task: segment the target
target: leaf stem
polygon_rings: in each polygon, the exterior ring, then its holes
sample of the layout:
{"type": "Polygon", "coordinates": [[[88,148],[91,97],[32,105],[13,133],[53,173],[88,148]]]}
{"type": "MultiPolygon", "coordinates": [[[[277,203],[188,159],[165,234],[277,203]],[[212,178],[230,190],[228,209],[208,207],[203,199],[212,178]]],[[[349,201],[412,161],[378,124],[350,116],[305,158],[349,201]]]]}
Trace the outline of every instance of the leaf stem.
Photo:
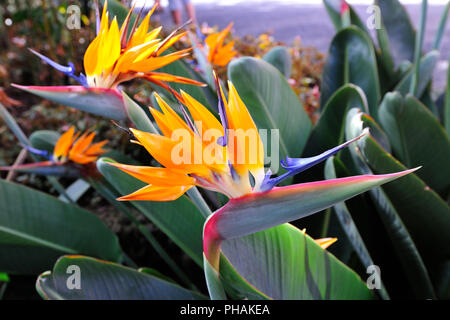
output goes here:
{"type": "Polygon", "coordinates": [[[426,19],[427,12],[428,0],[422,0],[420,22],[419,29],[416,35],[415,47],[414,64],[415,70],[413,74],[413,78],[410,87],[409,93],[413,95],[417,95],[417,89],[420,72],[420,60],[422,53],[423,39],[424,39],[426,19]]]}

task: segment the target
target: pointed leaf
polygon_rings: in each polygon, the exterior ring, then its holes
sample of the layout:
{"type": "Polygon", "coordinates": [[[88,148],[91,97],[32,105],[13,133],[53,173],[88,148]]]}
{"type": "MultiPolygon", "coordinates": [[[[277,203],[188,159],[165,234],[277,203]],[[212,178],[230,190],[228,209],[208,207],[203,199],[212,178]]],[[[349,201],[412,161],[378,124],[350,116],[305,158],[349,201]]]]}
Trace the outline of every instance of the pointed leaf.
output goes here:
{"type": "Polygon", "coordinates": [[[275,188],[268,192],[257,194],[252,194],[235,199],[231,199],[226,205],[214,213],[208,221],[213,227],[221,239],[229,239],[246,235],[284,223],[308,216],[327,208],[338,202],[346,200],[354,196],[367,191],[372,188],[394,180],[417,170],[411,169],[400,172],[381,175],[366,175],[306,183],[284,187],[275,188]],[[276,216],[272,213],[276,211],[276,216]]]}
{"type": "Polygon", "coordinates": [[[93,88],[87,88],[80,86],[63,86],[59,87],[55,86],[46,87],[34,86],[27,86],[13,85],[17,88],[32,93],[41,97],[63,105],[78,109],[82,111],[102,116],[109,119],[118,120],[123,120],[127,118],[127,114],[124,105],[123,99],[121,93],[118,91],[113,89],[93,88]]]}

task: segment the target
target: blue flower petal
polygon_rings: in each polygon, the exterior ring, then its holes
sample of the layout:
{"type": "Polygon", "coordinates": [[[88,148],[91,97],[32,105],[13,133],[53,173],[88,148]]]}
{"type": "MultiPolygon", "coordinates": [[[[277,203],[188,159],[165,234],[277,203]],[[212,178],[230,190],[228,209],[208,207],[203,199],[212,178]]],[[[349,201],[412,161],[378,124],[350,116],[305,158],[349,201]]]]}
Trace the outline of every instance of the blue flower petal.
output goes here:
{"type": "Polygon", "coordinates": [[[84,74],[80,74],[80,76],[77,76],[73,73],[75,72],[75,68],[73,63],[69,63],[69,65],[68,66],[64,66],[59,64],[47,57],[39,53],[32,49],[29,49],[32,53],[39,57],[42,60],[57,70],[61,72],[74,79],[82,85],[86,87],[87,87],[87,80],[84,74]]]}
{"type": "Polygon", "coordinates": [[[48,152],[47,150],[43,150],[37,149],[27,145],[21,145],[25,148],[32,153],[36,154],[37,155],[41,156],[47,159],[52,161],[53,159],[53,155],[48,152]]]}
{"type": "Polygon", "coordinates": [[[282,181],[301,172],[306,170],[319,163],[334,155],[342,149],[346,147],[351,143],[359,139],[368,133],[365,131],[361,135],[338,146],[326,151],[319,155],[313,157],[303,158],[290,158],[288,157],[280,162],[282,167],[289,171],[282,175],[274,178],[270,178],[267,174],[263,182],[261,187],[261,191],[267,191],[271,189],[276,185],[282,181]]]}

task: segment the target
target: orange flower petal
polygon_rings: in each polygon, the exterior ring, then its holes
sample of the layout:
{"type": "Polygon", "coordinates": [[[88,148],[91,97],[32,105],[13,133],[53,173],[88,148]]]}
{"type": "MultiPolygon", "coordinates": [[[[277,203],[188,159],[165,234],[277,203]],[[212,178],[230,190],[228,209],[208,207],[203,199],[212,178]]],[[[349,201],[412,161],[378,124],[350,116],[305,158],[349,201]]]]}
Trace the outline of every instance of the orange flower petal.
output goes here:
{"type": "Polygon", "coordinates": [[[61,136],[55,145],[54,149],[53,154],[55,158],[63,157],[67,157],[70,148],[73,143],[73,139],[75,130],[75,126],[71,126],[71,128],[63,134],[61,136]]]}
{"type": "Polygon", "coordinates": [[[149,185],[142,188],[131,194],[119,198],[116,200],[123,201],[172,201],[177,199],[182,196],[182,195],[193,186],[191,186],[162,187],[149,185]]]}
{"type": "Polygon", "coordinates": [[[184,173],[177,172],[177,171],[165,168],[157,167],[142,166],[128,165],[116,163],[108,163],[118,168],[132,176],[148,184],[160,186],[187,186],[195,184],[195,179],[189,176],[184,173]]]}
{"type": "Polygon", "coordinates": [[[327,248],[338,240],[337,238],[323,238],[319,239],[315,239],[314,241],[324,249],[326,249],[327,248]]]}

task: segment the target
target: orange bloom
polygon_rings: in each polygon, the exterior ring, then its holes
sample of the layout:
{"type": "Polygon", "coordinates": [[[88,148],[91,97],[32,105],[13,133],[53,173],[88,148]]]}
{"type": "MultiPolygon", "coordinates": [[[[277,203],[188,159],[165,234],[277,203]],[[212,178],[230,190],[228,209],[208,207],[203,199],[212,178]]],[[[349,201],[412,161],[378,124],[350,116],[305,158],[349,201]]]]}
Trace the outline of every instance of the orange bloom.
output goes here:
{"type": "Polygon", "coordinates": [[[209,52],[208,57],[209,62],[218,66],[226,66],[230,61],[237,53],[237,52],[233,50],[234,40],[225,45],[223,45],[225,39],[230,30],[234,23],[230,23],[223,31],[209,35],[205,40],[206,45],[207,44],[209,52]]]}
{"type": "Polygon", "coordinates": [[[229,93],[228,102],[223,96],[223,92],[220,88],[221,103],[226,115],[226,120],[223,124],[204,106],[185,92],[181,91],[182,100],[193,119],[188,118],[186,111],[184,120],[164,101],[155,93],[156,98],[162,111],[151,108],[151,112],[160,130],[162,135],[130,129],[136,138],[135,142],[143,146],[163,167],[138,166],[110,163],[149,185],[126,196],[119,198],[119,200],[140,200],[163,201],[174,200],[182,195],[193,186],[199,186],[213,191],[220,192],[231,198],[236,198],[252,192],[258,192],[265,176],[264,169],[264,148],[256,126],[243,102],[240,98],[234,86],[229,81],[229,93]],[[179,136],[188,148],[181,150],[179,136]],[[254,179],[254,186],[250,181],[250,173],[254,179]],[[181,156],[185,161],[179,161],[181,156]],[[225,138],[227,143],[222,142],[225,138]]]}
{"type": "Polygon", "coordinates": [[[76,163],[84,165],[85,164],[96,161],[99,156],[107,151],[101,148],[109,141],[106,140],[92,144],[92,142],[96,134],[92,131],[89,135],[86,131],[80,136],[79,132],[75,134],[75,129],[73,125],[68,131],[61,135],[54,148],[52,160],[57,164],[63,164],[68,161],[72,161],[76,163]]]}
{"type": "Polygon", "coordinates": [[[105,1],[98,34],[89,46],[84,55],[84,66],[86,74],[87,86],[92,87],[115,88],[119,83],[140,77],[146,79],[164,87],[168,87],[161,81],[177,82],[198,85],[203,85],[202,83],[182,77],[153,71],[189,55],[190,48],[165,55],[161,55],[176,42],[187,34],[187,32],[176,34],[177,30],[163,40],[157,38],[162,27],[149,30],[150,17],[155,10],[156,4],[137,27],[138,16],[128,36],[128,31],[133,7],[129,12],[120,29],[116,17],[109,24],[109,14],[107,10],[107,1],[105,1]]]}

